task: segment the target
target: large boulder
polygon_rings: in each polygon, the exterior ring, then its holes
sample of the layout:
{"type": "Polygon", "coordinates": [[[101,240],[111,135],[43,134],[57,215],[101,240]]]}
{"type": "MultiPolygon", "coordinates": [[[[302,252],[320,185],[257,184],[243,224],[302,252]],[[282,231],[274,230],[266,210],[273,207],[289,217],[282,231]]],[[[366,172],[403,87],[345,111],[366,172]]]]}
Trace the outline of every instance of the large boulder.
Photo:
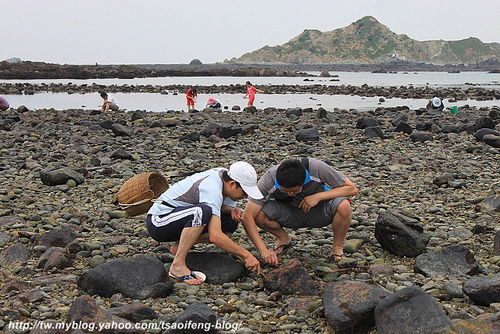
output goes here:
{"type": "Polygon", "coordinates": [[[278,291],[282,294],[287,295],[299,295],[308,296],[319,295],[320,291],[320,284],[312,279],[307,273],[301,262],[297,259],[292,259],[289,263],[266,274],[264,278],[264,286],[271,291],[278,291]]]}
{"type": "Polygon", "coordinates": [[[451,245],[441,250],[425,253],[417,257],[415,263],[415,271],[427,276],[434,277],[440,276],[449,277],[458,277],[466,275],[472,275],[480,271],[479,263],[475,259],[472,253],[463,245],[451,245]]]}
{"type": "Polygon", "coordinates": [[[84,176],[78,172],[68,167],[62,168],[58,166],[52,166],[40,171],[40,177],[43,183],[46,185],[52,186],[64,184],[69,180],[74,180],[78,184],[82,184],[84,181],[84,176]]]}
{"type": "Polygon", "coordinates": [[[364,129],[368,127],[375,127],[379,126],[377,119],[376,119],[373,117],[365,117],[357,120],[356,128],[360,129],[364,129]]]}
{"type": "Polygon", "coordinates": [[[411,126],[406,122],[404,121],[399,121],[395,128],[395,131],[400,132],[406,133],[407,134],[411,134],[413,130],[411,126]]]}
{"type": "Polygon", "coordinates": [[[484,116],[477,119],[476,119],[475,123],[475,127],[478,129],[487,128],[494,129],[495,127],[495,122],[491,118],[487,116],[484,116]]]}
{"type": "Polygon", "coordinates": [[[177,318],[175,322],[171,324],[171,329],[165,332],[168,334],[207,334],[205,333],[213,334],[218,332],[216,315],[208,306],[202,303],[193,303],[177,318]]]}
{"type": "Polygon", "coordinates": [[[500,148],[500,136],[496,136],[492,134],[488,134],[483,136],[483,142],[486,144],[495,148],[500,148]]]}
{"type": "Polygon", "coordinates": [[[318,129],[314,128],[307,128],[305,129],[301,129],[296,132],[295,135],[296,140],[300,142],[304,142],[319,141],[319,134],[318,129]]]}
{"type": "Polygon", "coordinates": [[[465,281],[463,285],[463,292],[475,303],[479,305],[488,306],[493,303],[500,303],[500,273],[492,276],[486,277],[481,277],[471,278],[465,281]]]}
{"type": "Polygon", "coordinates": [[[364,135],[369,138],[384,138],[384,134],[380,127],[378,126],[369,126],[371,127],[366,127],[364,130],[364,135]]]}
{"type": "Polygon", "coordinates": [[[302,108],[298,107],[294,108],[288,108],[285,113],[287,117],[295,116],[298,117],[302,116],[303,112],[302,108]]]}
{"type": "Polygon", "coordinates": [[[374,310],[377,304],[384,298],[390,295],[390,292],[378,287],[359,281],[344,280],[344,281],[330,283],[325,288],[323,292],[323,302],[325,318],[336,334],[367,333],[375,326],[374,316],[374,310]]]}
{"type": "Polygon", "coordinates": [[[423,143],[427,141],[431,141],[433,140],[433,136],[429,134],[421,132],[413,132],[410,136],[411,140],[414,142],[421,142],[423,143]]]}
{"type": "Polygon", "coordinates": [[[451,325],[451,322],[431,296],[421,289],[416,287],[406,287],[385,298],[378,303],[375,308],[375,321],[378,334],[408,333],[415,334],[429,334],[451,325]]]}
{"type": "Polygon", "coordinates": [[[133,134],[133,130],[129,128],[124,125],[118,123],[114,123],[111,125],[111,129],[115,136],[126,136],[124,137],[132,136],[133,134]]]}
{"type": "Polygon", "coordinates": [[[54,268],[63,269],[72,266],[73,264],[72,256],[63,248],[57,247],[52,247],[47,249],[44,253],[39,260],[37,264],[37,268],[43,268],[44,272],[50,270],[54,268]]]}
{"type": "Polygon", "coordinates": [[[423,233],[423,228],[416,220],[398,213],[395,211],[386,211],[379,214],[375,227],[375,236],[382,248],[394,254],[401,256],[414,257],[424,252],[426,246],[430,238],[428,235],[423,233]]]}
{"type": "Polygon", "coordinates": [[[173,283],[167,279],[167,273],[163,264],[159,259],[145,256],[138,256],[131,258],[125,258],[112,260],[102,264],[84,273],[80,278],[77,285],[83,290],[92,295],[96,294],[105,297],[109,297],[116,293],[120,293],[130,298],[139,299],[166,297],[173,291],[173,283]]]}
{"type": "Polygon", "coordinates": [[[209,123],[201,133],[202,136],[208,137],[212,135],[215,135],[221,138],[229,138],[237,135],[242,132],[242,128],[236,124],[222,123],[209,123]]]}
{"type": "Polygon", "coordinates": [[[240,262],[225,254],[213,252],[209,253],[201,252],[189,252],[186,258],[186,264],[189,269],[203,272],[207,276],[206,281],[207,283],[216,284],[222,284],[228,282],[234,282],[246,275],[246,267],[240,262]]]}
{"type": "Polygon", "coordinates": [[[30,256],[30,252],[22,243],[17,243],[5,249],[0,252],[0,265],[3,267],[9,267],[15,264],[20,264],[28,260],[30,256]]]}
{"type": "Polygon", "coordinates": [[[71,243],[77,236],[76,228],[73,228],[73,225],[64,225],[63,227],[55,229],[50,231],[46,234],[40,239],[39,244],[49,248],[50,247],[65,247],[71,243]]]}
{"type": "Polygon", "coordinates": [[[489,128],[481,128],[474,133],[474,137],[479,141],[483,141],[483,137],[488,134],[492,134],[496,136],[500,136],[500,132],[494,130],[489,128]]]}

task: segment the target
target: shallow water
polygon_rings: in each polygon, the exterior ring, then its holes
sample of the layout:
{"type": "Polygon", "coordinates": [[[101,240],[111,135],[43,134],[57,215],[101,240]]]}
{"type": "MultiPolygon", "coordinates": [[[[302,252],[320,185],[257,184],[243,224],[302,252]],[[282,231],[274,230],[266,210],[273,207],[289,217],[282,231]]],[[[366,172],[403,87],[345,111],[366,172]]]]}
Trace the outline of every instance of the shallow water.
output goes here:
{"type": "MultiPolygon", "coordinates": [[[[360,86],[364,84],[371,86],[406,86],[410,85],[419,86],[463,86],[467,84],[471,84],[493,88],[500,88],[500,74],[489,74],[485,72],[464,72],[458,73],[436,72],[399,72],[395,74],[362,72],[332,72],[329,74],[340,76],[336,78],[330,78],[310,77],[306,78],[314,81],[304,81],[305,77],[171,77],[149,78],[123,79],[90,79],[86,80],[64,79],[49,80],[45,79],[33,80],[0,80],[0,82],[17,83],[15,82],[30,83],[56,83],[91,84],[93,83],[105,85],[137,85],[141,84],[162,85],[172,85],[176,84],[187,85],[219,85],[244,84],[247,80],[251,81],[254,85],[276,84],[293,85],[312,85],[316,84],[329,85],[349,85],[360,86]],[[337,79],[340,81],[330,81],[333,79],[337,79]]],[[[319,75],[319,72],[306,72],[313,75],[319,75]]]]}
{"type": "MultiPolygon", "coordinates": [[[[332,112],[334,108],[347,109],[370,110],[381,106],[386,107],[407,106],[414,110],[423,107],[427,104],[427,99],[404,99],[398,98],[386,99],[384,103],[379,103],[379,97],[365,97],[345,95],[290,94],[258,94],[254,105],[260,109],[267,107],[285,108],[298,107],[304,108],[311,107],[315,109],[322,107],[332,112]]],[[[99,109],[102,101],[97,93],[87,94],[42,93],[33,95],[4,95],[11,105],[16,108],[21,105],[25,105],[30,109],[52,108],[60,110],[65,109],[99,109]]],[[[184,94],[175,95],[171,94],[166,95],[151,93],[113,93],[118,100],[120,109],[129,110],[143,110],[160,112],[170,110],[186,110],[185,98],[184,94]]],[[[203,109],[206,102],[210,96],[215,97],[224,106],[228,106],[230,111],[234,105],[238,105],[243,109],[247,103],[242,94],[214,94],[210,95],[199,94],[196,105],[197,109],[203,109]]],[[[470,100],[451,103],[444,99],[445,106],[462,106],[467,104],[471,106],[484,107],[499,106],[498,100],[480,101],[470,100]]]]}

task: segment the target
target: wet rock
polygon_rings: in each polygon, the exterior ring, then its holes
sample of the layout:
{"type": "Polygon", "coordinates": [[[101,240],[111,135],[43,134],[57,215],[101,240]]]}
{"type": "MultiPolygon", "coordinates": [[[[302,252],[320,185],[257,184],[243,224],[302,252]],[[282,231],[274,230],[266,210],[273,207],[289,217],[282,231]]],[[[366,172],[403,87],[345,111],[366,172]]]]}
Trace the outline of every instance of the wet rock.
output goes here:
{"type": "Polygon", "coordinates": [[[77,323],[85,324],[87,328],[81,328],[87,331],[92,332],[96,331],[100,328],[100,333],[116,334],[121,333],[126,333],[130,334],[135,333],[146,333],[142,330],[124,329],[118,329],[121,328],[133,328],[134,324],[128,320],[115,316],[98,306],[96,302],[89,296],[82,296],[74,300],[66,317],[66,323],[77,323]]]}
{"type": "Polygon", "coordinates": [[[411,134],[413,130],[411,126],[406,122],[404,121],[400,121],[395,128],[395,131],[400,132],[402,132],[407,134],[411,134]]]}
{"type": "Polygon", "coordinates": [[[414,142],[421,142],[423,143],[427,141],[431,141],[434,139],[432,135],[426,133],[418,132],[413,132],[410,136],[411,140],[414,142]]]}
{"type": "Polygon", "coordinates": [[[235,282],[246,274],[246,267],[240,262],[227,255],[220,253],[190,252],[186,258],[186,265],[192,270],[202,271],[207,277],[206,282],[212,284],[222,284],[228,282],[235,282]]]}
{"type": "Polygon", "coordinates": [[[161,261],[156,258],[141,256],[137,256],[132,258],[115,259],[100,265],[84,273],[80,278],[77,285],[83,290],[91,295],[97,294],[104,297],[109,297],[116,293],[121,293],[129,298],[140,299],[166,297],[173,291],[173,284],[167,278],[167,273],[161,261]]]}
{"type": "Polygon", "coordinates": [[[25,113],[29,111],[29,110],[26,106],[22,105],[17,108],[17,112],[21,113],[25,113]]]}
{"type": "Polygon", "coordinates": [[[320,119],[324,119],[328,117],[328,113],[324,108],[320,107],[317,112],[317,118],[320,119]]]}
{"type": "Polygon", "coordinates": [[[416,129],[420,131],[431,131],[433,123],[431,122],[417,122],[416,125],[416,129]]]}
{"type": "Polygon", "coordinates": [[[379,126],[378,122],[375,118],[371,117],[366,117],[362,118],[357,121],[356,128],[360,129],[364,129],[368,127],[377,127],[379,126]]]}
{"type": "Polygon", "coordinates": [[[500,132],[497,131],[489,128],[481,128],[474,133],[474,137],[479,141],[483,141],[483,137],[488,134],[492,134],[496,136],[500,136],[500,132]]]}
{"type": "Polygon", "coordinates": [[[201,133],[202,136],[208,137],[211,135],[215,135],[221,138],[226,139],[237,135],[242,132],[242,128],[238,125],[225,123],[209,123],[201,133]]]}
{"type": "Polygon", "coordinates": [[[171,325],[171,329],[165,332],[169,334],[199,334],[208,333],[212,334],[217,333],[216,324],[217,321],[215,313],[206,305],[202,303],[194,303],[185,309],[185,311],[171,325]],[[194,324],[197,326],[189,326],[186,324],[194,324]]]}
{"type": "Polygon", "coordinates": [[[113,123],[111,126],[111,129],[115,136],[120,136],[129,137],[133,135],[133,130],[121,124],[117,123],[113,123]]]}
{"type": "Polygon", "coordinates": [[[477,119],[476,119],[475,123],[475,127],[478,129],[487,128],[491,129],[495,129],[495,122],[490,117],[486,116],[484,116],[477,119]]]}
{"type": "Polygon", "coordinates": [[[147,319],[154,319],[158,318],[157,313],[151,308],[139,302],[135,302],[133,303],[111,308],[107,310],[111,314],[119,317],[125,319],[129,320],[135,323],[140,322],[147,319]]]}
{"type": "Polygon", "coordinates": [[[181,136],[179,140],[181,141],[185,141],[198,142],[200,141],[200,134],[196,132],[192,132],[181,136]]]}
{"type": "Polygon", "coordinates": [[[404,114],[398,113],[391,121],[392,125],[396,127],[397,127],[400,122],[404,122],[407,123],[408,121],[408,116],[407,116],[404,114]]]}
{"type": "Polygon", "coordinates": [[[146,111],[139,110],[135,110],[137,111],[132,112],[131,119],[131,121],[135,121],[141,119],[146,119],[147,115],[146,111]]]}
{"type": "Polygon", "coordinates": [[[17,243],[5,249],[0,252],[0,263],[2,266],[9,267],[13,265],[25,262],[30,256],[30,251],[22,244],[17,243]]]}
{"type": "Polygon", "coordinates": [[[115,150],[111,155],[110,157],[111,159],[124,160],[134,160],[132,156],[132,154],[125,150],[120,148],[120,149],[115,150]]]}
{"type": "Polygon", "coordinates": [[[369,138],[384,138],[384,134],[380,127],[376,126],[372,126],[374,127],[366,127],[364,130],[364,135],[369,138]]]}
{"type": "Polygon", "coordinates": [[[433,333],[438,330],[451,325],[451,322],[442,310],[436,303],[431,296],[421,289],[416,287],[406,287],[387,297],[380,301],[375,308],[375,321],[378,334],[399,333],[409,333],[422,334],[433,333]]]}
{"type": "Polygon", "coordinates": [[[37,264],[37,268],[43,268],[44,271],[48,271],[54,268],[63,269],[69,267],[73,265],[72,256],[68,253],[63,248],[57,247],[52,247],[47,249],[44,253],[39,260],[37,264]]]}
{"type": "Polygon", "coordinates": [[[271,291],[278,291],[285,295],[300,295],[309,296],[318,295],[320,287],[318,283],[311,278],[310,278],[302,264],[298,259],[292,259],[289,263],[268,273],[264,278],[264,286],[271,291]]]}
{"type": "Polygon", "coordinates": [[[50,231],[46,234],[40,239],[39,244],[48,248],[51,247],[65,247],[71,243],[77,236],[75,230],[67,226],[61,228],[53,229],[55,230],[50,231]]]}
{"type": "Polygon", "coordinates": [[[314,128],[307,128],[305,129],[301,129],[296,132],[295,135],[296,140],[300,142],[304,142],[319,141],[319,134],[318,129],[314,128]]]}
{"type": "Polygon", "coordinates": [[[463,292],[475,303],[479,305],[488,306],[492,303],[496,303],[500,302],[500,274],[490,276],[486,277],[481,277],[471,278],[465,281],[463,285],[463,292]]]}
{"type": "Polygon", "coordinates": [[[379,214],[375,227],[375,236],[382,248],[396,255],[403,256],[414,257],[424,252],[426,246],[429,240],[429,236],[423,233],[423,228],[416,222],[411,224],[406,221],[401,219],[402,214],[398,217],[390,212],[383,212],[379,214]]]}
{"type": "Polygon", "coordinates": [[[461,128],[457,126],[453,125],[443,125],[440,130],[443,133],[457,133],[461,132],[461,128]]]}
{"type": "Polygon", "coordinates": [[[61,168],[56,166],[52,166],[40,171],[40,177],[43,183],[46,185],[52,186],[64,184],[69,180],[74,180],[78,184],[82,184],[84,181],[84,176],[76,171],[68,167],[61,168]]]}
{"type": "Polygon", "coordinates": [[[488,134],[483,136],[483,142],[486,144],[495,148],[500,148],[500,136],[496,136],[492,134],[488,134]]]}
{"type": "Polygon", "coordinates": [[[241,110],[240,106],[236,105],[232,107],[231,110],[236,111],[237,111],[241,110]]]}
{"type": "Polygon", "coordinates": [[[415,271],[431,277],[443,276],[448,277],[458,277],[466,275],[472,275],[478,272],[480,268],[478,263],[470,251],[464,245],[451,245],[439,251],[430,252],[417,256],[415,263],[415,271]]]}
{"type": "Polygon", "coordinates": [[[344,281],[331,283],[326,286],[323,293],[323,303],[325,318],[332,329],[338,334],[347,333],[367,333],[375,326],[374,315],[374,309],[379,302],[391,294],[380,287],[376,287],[360,281],[350,281],[346,280],[344,281]]]}

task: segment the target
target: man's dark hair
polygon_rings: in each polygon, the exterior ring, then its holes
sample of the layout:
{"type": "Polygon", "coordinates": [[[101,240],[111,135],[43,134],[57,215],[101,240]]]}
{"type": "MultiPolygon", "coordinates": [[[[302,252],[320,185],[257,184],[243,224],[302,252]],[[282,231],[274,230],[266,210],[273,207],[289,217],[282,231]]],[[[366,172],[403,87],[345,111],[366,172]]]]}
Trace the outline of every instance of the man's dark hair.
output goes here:
{"type": "Polygon", "coordinates": [[[285,161],[281,163],[276,172],[276,179],[279,185],[283,187],[288,188],[298,186],[302,186],[305,180],[306,176],[306,171],[300,160],[295,159],[291,159],[285,161]]]}
{"type": "Polygon", "coordinates": [[[108,96],[106,92],[102,91],[101,90],[100,95],[102,98],[106,98],[108,96]]]}
{"type": "Polygon", "coordinates": [[[229,176],[227,171],[223,171],[222,176],[223,181],[225,182],[234,181],[236,183],[237,187],[241,188],[241,186],[238,182],[234,180],[229,176]]]}

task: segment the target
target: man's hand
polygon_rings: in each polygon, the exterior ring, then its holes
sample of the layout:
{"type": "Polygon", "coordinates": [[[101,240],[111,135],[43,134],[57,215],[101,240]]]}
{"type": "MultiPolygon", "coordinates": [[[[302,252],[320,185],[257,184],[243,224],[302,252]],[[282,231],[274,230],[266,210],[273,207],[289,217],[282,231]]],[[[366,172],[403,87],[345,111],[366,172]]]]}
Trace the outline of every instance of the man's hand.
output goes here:
{"type": "Polygon", "coordinates": [[[250,253],[251,254],[244,259],[246,268],[256,272],[257,276],[261,274],[261,269],[259,261],[250,253]]]}
{"type": "Polygon", "coordinates": [[[312,194],[314,195],[307,196],[300,202],[299,207],[299,208],[303,209],[304,212],[307,213],[314,207],[318,204],[320,200],[315,196],[317,194],[312,194]]]}
{"type": "Polygon", "coordinates": [[[231,211],[231,218],[235,221],[239,223],[241,223],[243,220],[243,211],[237,208],[233,208],[231,211]]]}
{"type": "Polygon", "coordinates": [[[265,250],[260,253],[262,258],[268,263],[274,266],[278,265],[279,263],[278,257],[277,256],[274,251],[268,248],[265,249],[265,250]]]}

